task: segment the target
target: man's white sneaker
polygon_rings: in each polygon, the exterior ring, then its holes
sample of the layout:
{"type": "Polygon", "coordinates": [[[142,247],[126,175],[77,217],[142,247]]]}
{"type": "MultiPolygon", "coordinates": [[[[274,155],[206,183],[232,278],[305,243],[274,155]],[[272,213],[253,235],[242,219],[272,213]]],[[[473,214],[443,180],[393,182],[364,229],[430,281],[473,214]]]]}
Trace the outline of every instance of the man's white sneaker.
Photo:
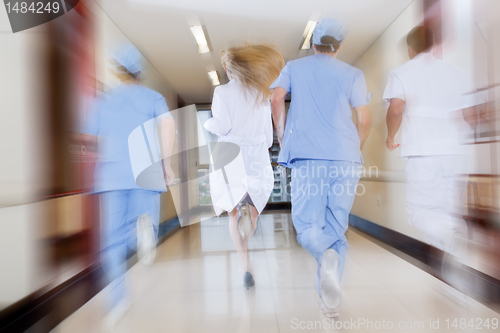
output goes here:
{"type": "Polygon", "coordinates": [[[321,263],[320,278],[320,287],[321,297],[323,301],[325,306],[329,309],[336,309],[340,305],[341,297],[341,293],[339,277],[339,264],[340,262],[338,253],[332,249],[327,249],[323,255],[323,258],[321,263]]]}
{"type": "Polygon", "coordinates": [[[140,263],[146,266],[152,264],[155,258],[156,252],[156,239],[154,229],[150,215],[146,213],[139,216],[137,220],[137,239],[138,257],[140,263]]]}
{"type": "Polygon", "coordinates": [[[338,307],[334,309],[330,309],[325,305],[323,301],[322,302],[320,307],[320,311],[325,317],[330,318],[336,318],[340,316],[338,307]]]}

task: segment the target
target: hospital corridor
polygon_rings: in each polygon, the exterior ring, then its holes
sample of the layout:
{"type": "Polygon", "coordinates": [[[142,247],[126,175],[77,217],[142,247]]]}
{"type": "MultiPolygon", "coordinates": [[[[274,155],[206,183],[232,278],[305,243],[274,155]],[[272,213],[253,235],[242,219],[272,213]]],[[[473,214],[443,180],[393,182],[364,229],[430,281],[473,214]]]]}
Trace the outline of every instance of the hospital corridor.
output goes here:
{"type": "MultiPolygon", "coordinates": [[[[307,252],[296,242],[289,214],[279,212],[262,216],[262,224],[249,244],[256,280],[255,290],[248,292],[242,286],[241,276],[243,272],[238,262],[237,254],[227,231],[227,218],[212,218],[182,230],[160,246],[155,264],[146,269],[137,265],[129,271],[133,294],[133,303],[126,317],[116,328],[116,332],[276,332],[350,330],[369,331],[374,330],[391,331],[454,331],[453,320],[461,318],[483,320],[498,318],[498,312],[476,301],[463,299],[448,290],[449,286],[434,277],[406,257],[400,257],[364,234],[354,231],[348,231],[349,248],[344,279],[341,325],[326,319],[317,310],[319,301],[316,296],[314,282],[315,262],[307,257],[307,252]]],[[[98,295],[55,328],[53,332],[103,332],[102,323],[99,319],[103,295],[98,295]]]]}
{"type": "Polygon", "coordinates": [[[500,3],[495,0],[252,0],[5,0],[0,9],[0,157],[0,332],[108,333],[207,332],[500,332],[500,3]]]}

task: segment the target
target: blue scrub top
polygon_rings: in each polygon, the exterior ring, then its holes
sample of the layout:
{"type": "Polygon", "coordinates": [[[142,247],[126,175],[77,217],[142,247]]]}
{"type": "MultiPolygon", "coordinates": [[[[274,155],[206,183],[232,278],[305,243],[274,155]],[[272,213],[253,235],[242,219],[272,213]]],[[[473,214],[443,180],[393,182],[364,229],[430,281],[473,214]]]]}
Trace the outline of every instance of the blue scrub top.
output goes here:
{"type": "MultiPolygon", "coordinates": [[[[128,137],[133,130],[147,121],[168,112],[169,110],[164,97],[159,93],[140,85],[132,84],[124,84],[110,90],[106,94],[102,94],[93,101],[83,128],[82,132],[98,136],[98,158],[95,168],[93,192],[97,193],[106,191],[119,190],[142,189],[136,185],[131,165],[128,144],[128,137]]],[[[158,170],[157,174],[163,178],[163,170],[158,170]]],[[[159,163],[156,168],[162,168],[159,163]]]]}
{"type": "Polygon", "coordinates": [[[360,141],[355,124],[353,124],[351,106],[369,105],[366,82],[362,71],[328,55],[322,54],[317,54],[288,62],[270,88],[281,87],[292,93],[291,103],[287,117],[284,137],[281,150],[278,159],[278,163],[290,167],[295,159],[308,159],[339,160],[363,163],[360,148],[360,141]]]}

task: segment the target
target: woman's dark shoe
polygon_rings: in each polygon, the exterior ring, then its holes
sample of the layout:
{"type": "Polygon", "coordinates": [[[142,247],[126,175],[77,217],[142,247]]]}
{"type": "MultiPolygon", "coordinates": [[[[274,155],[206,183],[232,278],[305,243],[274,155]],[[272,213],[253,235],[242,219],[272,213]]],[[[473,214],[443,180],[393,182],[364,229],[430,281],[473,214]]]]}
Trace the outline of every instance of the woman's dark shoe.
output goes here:
{"type": "Polygon", "coordinates": [[[249,287],[256,285],[255,284],[255,282],[251,273],[250,272],[246,272],[244,276],[244,285],[248,291],[249,287]]]}

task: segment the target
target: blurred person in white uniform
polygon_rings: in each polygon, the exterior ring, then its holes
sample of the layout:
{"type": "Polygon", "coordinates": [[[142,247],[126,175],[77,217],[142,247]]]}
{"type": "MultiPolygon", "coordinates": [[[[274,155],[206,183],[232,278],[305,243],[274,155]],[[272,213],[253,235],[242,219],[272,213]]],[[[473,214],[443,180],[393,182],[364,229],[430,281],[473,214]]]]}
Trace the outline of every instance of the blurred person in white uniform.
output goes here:
{"type": "Polygon", "coordinates": [[[248,259],[247,240],[255,232],[258,217],[267,203],[274,186],[274,176],[268,150],[273,142],[273,134],[270,101],[271,92],[268,87],[278,76],[284,65],[284,61],[281,55],[271,47],[263,45],[246,45],[241,47],[234,47],[223,51],[221,60],[230,82],[215,88],[212,105],[212,117],[203,125],[207,130],[218,136],[218,142],[230,142],[239,145],[244,166],[236,170],[227,168],[228,174],[223,174],[221,170],[213,170],[209,175],[212,201],[215,212],[218,216],[224,211],[228,211],[230,234],[245,268],[244,285],[247,289],[254,284],[252,268],[248,259]]]}
{"type": "Polygon", "coordinates": [[[388,129],[387,148],[392,151],[401,145],[401,156],[408,160],[406,166],[407,208],[409,223],[423,233],[431,245],[445,252],[443,264],[440,268],[444,278],[451,283],[451,267],[459,265],[457,259],[463,256],[466,248],[467,226],[462,217],[468,174],[468,159],[460,142],[463,131],[470,126],[475,127],[477,123],[474,107],[473,86],[469,77],[465,71],[456,66],[436,58],[431,54],[434,44],[434,34],[430,28],[419,26],[411,30],[407,37],[407,44],[410,61],[390,72],[389,79],[383,97],[389,104],[386,120],[388,129]],[[395,143],[395,136],[401,126],[401,144],[395,143]]]}

